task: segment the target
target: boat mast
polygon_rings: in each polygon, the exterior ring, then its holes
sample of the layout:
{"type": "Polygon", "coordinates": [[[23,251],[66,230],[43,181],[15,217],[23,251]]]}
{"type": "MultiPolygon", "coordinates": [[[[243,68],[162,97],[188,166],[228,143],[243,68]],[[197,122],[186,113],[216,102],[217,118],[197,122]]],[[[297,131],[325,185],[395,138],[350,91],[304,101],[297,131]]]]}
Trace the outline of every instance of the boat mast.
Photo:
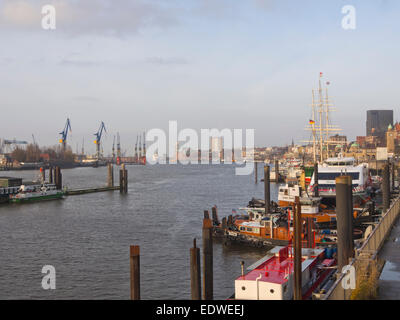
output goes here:
{"type": "Polygon", "coordinates": [[[319,119],[320,143],[320,161],[322,164],[323,160],[323,120],[322,115],[324,111],[323,95],[322,90],[321,83],[322,73],[320,73],[319,86],[319,119]]]}
{"type": "Polygon", "coordinates": [[[316,138],[315,121],[315,93],[313,88],[312,93],[312,118],[313,122],[312,125],[313,143],[313,158],[315,164],[316,162],[316,138]]]}
{"type": "MultiPolygon", "coordinates": [[[[326,121],[326,147],[327,159],[329,156],[329,145],[330,141],[329,132],[329,106],[330,108],[329,102],[328,91],[328,87],[326,87],[326,96],[325,103],[326,121]]],[[[329,85],[329,82],[327,82],[327,85],[329,85]]]]}

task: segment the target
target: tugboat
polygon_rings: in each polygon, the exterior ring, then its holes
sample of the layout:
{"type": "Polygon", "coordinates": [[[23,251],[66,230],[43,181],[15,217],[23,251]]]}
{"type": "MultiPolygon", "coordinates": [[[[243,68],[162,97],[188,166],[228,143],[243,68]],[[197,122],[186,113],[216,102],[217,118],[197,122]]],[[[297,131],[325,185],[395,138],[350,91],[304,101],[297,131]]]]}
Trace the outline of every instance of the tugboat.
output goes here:
{"type": "Polygon", "coordinates": [[[10,195],[10,202],[15,203],[19,203],[50,200],[61,199],[65,193],[61,190],[57,190],[55,185],[48,185],[42,184],[44,185],[21,185],[19,189],[17,194],[13,195],[10,195]]]}

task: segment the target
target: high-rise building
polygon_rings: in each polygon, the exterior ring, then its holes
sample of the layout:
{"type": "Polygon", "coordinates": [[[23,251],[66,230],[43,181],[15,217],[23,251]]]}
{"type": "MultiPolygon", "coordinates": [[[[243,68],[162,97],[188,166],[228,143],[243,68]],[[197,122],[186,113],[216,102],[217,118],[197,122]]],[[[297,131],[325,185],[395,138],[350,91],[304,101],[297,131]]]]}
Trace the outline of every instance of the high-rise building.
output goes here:
{"type": "Polygon", "coordinates": [[[367,136],[376,136],[381,138],[385,138],[387,129],[388,129],[389,125],[393,126],[393,110],[368,110],[367,112],[366,133],[367,136]]]}

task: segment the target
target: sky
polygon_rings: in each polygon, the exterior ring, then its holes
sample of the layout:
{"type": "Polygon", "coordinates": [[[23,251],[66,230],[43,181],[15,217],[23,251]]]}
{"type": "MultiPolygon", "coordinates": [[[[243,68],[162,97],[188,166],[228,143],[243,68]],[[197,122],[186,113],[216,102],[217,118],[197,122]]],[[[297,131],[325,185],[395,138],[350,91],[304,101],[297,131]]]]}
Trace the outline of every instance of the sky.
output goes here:
{"type": "Polygon", "coordinates": [[[67,141],[74,151],[81,148],[84,139],[86,152],[95,152],[94,136],[103,120],[108,133],[103,137],[105,153],[110,153],[114,135],[119,131],[122,150],[132,155],[137,133],[156,128],[168,130],[168,121],[177,120],[179,128],[255,129],[255,146],[284,145],[309,139],[310,133],[304,130],[311,116],[311,90],[317,87],[320,72],[324,73],[324,81],[330,81],[329,94],[335,109],[331,117],[332,123],[341,127],[351,141],[358,135],[365,135],[366,111],[370,109],[394,109],[395,120],[400,120],[398,109],[398,89],[400,46],[400,1],[393,0],[182,0],[0,0],[0,104],[2,113],[0,117],[0,138],[32,141],[32,133],[39,145],[56,145],[68,116],[71,121],[72,131],[67,141]],[[56,30],[45,30],[41,27],[42,5],[52,4],[56,10],[56,30]],[[350,4],[356,8],[356,30],[342,29],[342,7],[350,4]]]}

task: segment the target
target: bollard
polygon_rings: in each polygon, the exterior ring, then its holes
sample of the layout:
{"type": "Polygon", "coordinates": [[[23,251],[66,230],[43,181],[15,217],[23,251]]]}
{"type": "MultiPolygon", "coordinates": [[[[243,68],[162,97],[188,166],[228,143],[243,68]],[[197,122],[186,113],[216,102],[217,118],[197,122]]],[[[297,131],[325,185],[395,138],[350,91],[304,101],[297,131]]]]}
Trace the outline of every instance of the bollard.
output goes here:
{"type": "Polygon", "coordinates": [[[193,242],[193,248],[190,249],[190,263],[191,285],[191,296],[192,300],[201,300],[201,270],[200,253],[200,249],[196,247],[196,239],[194,239],[193,242]]]}
{"type": "Polygon", "coordinates": [[[302,300],[302,272],[301,268],[302,260],[302,247],[301,238],[302,234],[301,213],[301,206],[300,202],[299,197],[295,197],[295,204],[293,207],[294,217],[294,300],[302,300]]]}
{"type": "Polygon", "coordinates": [[[352,180],[350,176],[341,176],[336,178],[336,204],[337,226],[337,241],[338,253],[337,251],[338,259],[338,271],[341,272],[342,268],[349,264],[349,258],[354,257],[353,228],[353,224],[352,191],[352,180]]]}
{"type": "Polygon", "coordinates": [[[108,187],[114,187],[114,179],[113,168],[113,164],[109,163],[108,166],[108,176],[107,183],[108,187]]]}
{"type": "Polygon", "coordinates": [[[383,210],[385,212],[387,211],[390,205],[390,184],[389,169],[389,165],[387,164],[386,163],[383,169],[383,179],[381,187],[382,190],[383,210]]]}
{"type": "Polygon", "coordinates": [[[203,221],[202,237],[203,243],[203,300],[213,300],[213,254],[212,231],[212,223],[210,219],[205,218],[203,221]]]}
{"type": "Polygon", "coordinates": [[[318,163],[315,163],[314,166],[314,195],[315,197],[319,197],[319,185],[318,168],[318,163]]]}
{"type": "Polygon", "coordinates": [[[264,168],[264,190],[265,208],[265,214],[269,214],[270,212],[270,168],[267,164],[264,168]]]}
{"type": "Polygon", "coordinates": [[[140,247],[138,246],[130,246],[130,284],[131,296],[131,300],[140,300],[140,247]]]}

